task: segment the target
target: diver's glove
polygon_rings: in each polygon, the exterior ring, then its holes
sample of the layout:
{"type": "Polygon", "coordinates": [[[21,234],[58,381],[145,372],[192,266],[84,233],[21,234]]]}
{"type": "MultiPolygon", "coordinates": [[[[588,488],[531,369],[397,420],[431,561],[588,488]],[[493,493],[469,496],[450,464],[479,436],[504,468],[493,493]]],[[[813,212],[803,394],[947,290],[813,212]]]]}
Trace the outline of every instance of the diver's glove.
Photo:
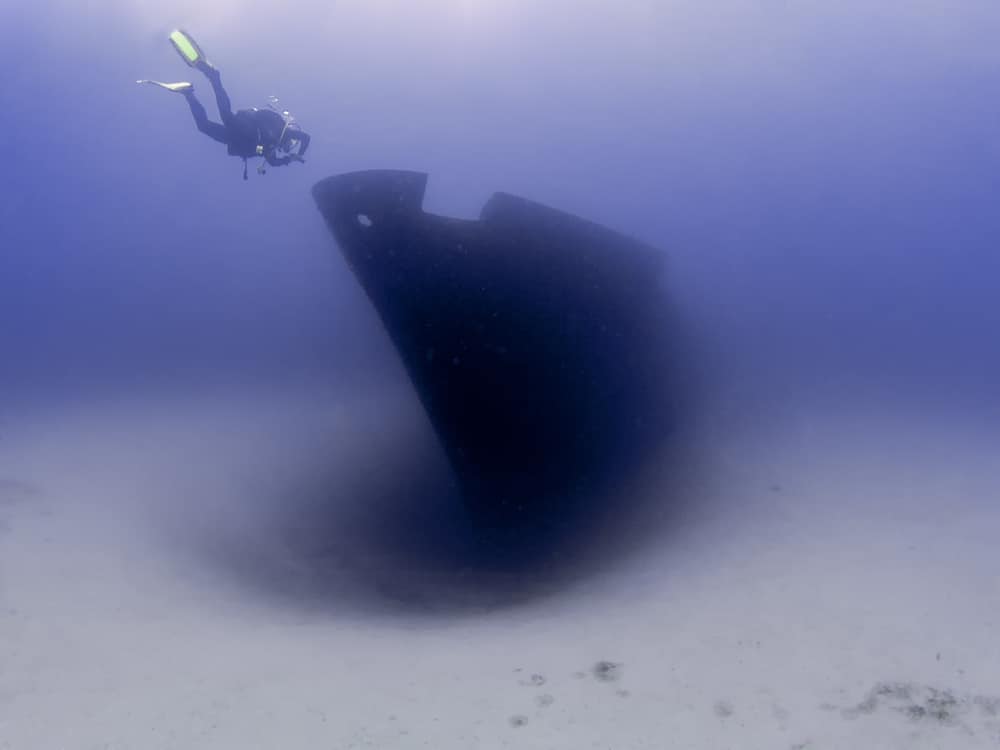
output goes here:
{"type": "Polygon", "coordinates": [[[296,161],[304,164],[305,160],[302,156],[298,155],[294,155],[290,157],[293,161],[296,161]]]}

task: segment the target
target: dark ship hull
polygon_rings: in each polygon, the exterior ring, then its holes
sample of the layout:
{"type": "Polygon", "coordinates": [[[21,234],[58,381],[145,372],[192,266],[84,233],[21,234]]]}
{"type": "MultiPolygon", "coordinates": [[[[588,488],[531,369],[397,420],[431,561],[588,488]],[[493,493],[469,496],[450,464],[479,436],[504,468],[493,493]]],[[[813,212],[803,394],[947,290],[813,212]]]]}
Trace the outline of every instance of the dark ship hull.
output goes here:
{"type": "Polygon", "coordinates": [[[469,507],[493,517],[521,518],[560,506],[617,481],[665,435],[671,423],[669,321],[663,281],[664,257],[660,251],[580,218],[500,192],[487,201],[477,222],[426,214],[422,209],[427,175],[400,171],[370,171],[333,176],[313,186],[314,197],[347,262],[382,319],[449,458],[469,507]]]}

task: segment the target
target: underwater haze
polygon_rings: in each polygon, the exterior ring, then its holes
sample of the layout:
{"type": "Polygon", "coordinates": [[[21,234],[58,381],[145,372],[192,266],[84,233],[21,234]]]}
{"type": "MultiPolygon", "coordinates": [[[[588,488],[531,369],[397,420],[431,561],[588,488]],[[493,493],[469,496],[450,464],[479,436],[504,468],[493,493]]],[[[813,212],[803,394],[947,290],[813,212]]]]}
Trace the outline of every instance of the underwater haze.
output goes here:
{"type": "Polygon", "coordinates": [[[1000,748],[1000,6],[995,1],[585,0],[177,0],[41,1],[0,6],[6,133],[0,225],[0,750],[68,748],[809,748],[1000,748]],[[498,190],[561,209],[653,245],[666,257],[668,293],[684,343],[685,420],[664,450],[602,500],[614,512],[554,539],[495,538],[462,518],[446,459],[377,313],[339,251],[309,190],[328,176],[373,168],[427,172],[426,211],[471,220],[498,190]],[[166,39],[176,27],[191,31],[221,73],[235,108],[262,107],[275,95],[313,137],[305,162],[258,172],[197,131],[183,97],[136,80],[191,81],[211,120],[219,120],[206,78],[183,64],[166,39]]]}
{"type": "Polygon", "coordinates": [[[675,270],[674,291],[741,345],[740,367],[785,381],[891,378],[897,388],[992,387],[1000,356],[990,341],[998,319],[992,296],[999,217],[992,211],[998,146],[994,40],[1000,14],[991,3],[844,3],[731,3],[589,2],[501,3],[439,0],[425,3],[193,3],[163,10],[158,3],[102,3],[103,13],[60,2],[3,10],[5,28],[16,29],[5,66],[10,112],[4,228],[5,381],[201,376],[206,367],[253,380],[265,371],[324,371],[370,348],[352,315],[359,296],[333,254],[306,188],[328,174],[368,168],[407,168],[430,173],[428,211],[471,217],[494,190],[514,192],[599,221],[665,249],[675,270]],[[134,85],[134,79],[193,80],[214,117],[208,82],[182,65],[164,39],[174,23],[197,30],[238,107],[263,106],[273,94],[316,136],[309,161],[242,184],[239,161],[196,131],[181,97],[134,85]]]}

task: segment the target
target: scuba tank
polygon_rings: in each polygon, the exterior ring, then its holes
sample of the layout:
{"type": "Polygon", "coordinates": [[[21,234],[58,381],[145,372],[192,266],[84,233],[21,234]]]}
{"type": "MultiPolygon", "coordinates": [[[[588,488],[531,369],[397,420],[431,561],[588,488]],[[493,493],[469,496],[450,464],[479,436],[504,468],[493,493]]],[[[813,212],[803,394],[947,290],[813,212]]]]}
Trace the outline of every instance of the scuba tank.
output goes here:
{"type": "MultiPolygon", "coordinates": [[[[288,110],[282,109],[276,96],[269,95],[267,108],[279,115],[283,122],[283,126],[278,137],[275,151],[286,156],[291,155],[290,151],[285,151],[281,146],[289,129],[295,129],[297,125],[295,118],[288,110]]],[[[257,134],[256,156],[262,159],[256,170],[259,175],[266,175],[267,164],[261,131],[258,127],[257,134]]],[[[244,158],[243,180],[248,180],[247,165],[247,159],[244,158]]]]}
{"type": "Polygon", "coordinates": [[[291,155],[292,151],[285,151],[282,146],[286,135],[290,129],[295,130],[298,128],[296,119],[288,110],[280,108],[278,98],[272,95],[268,97],[269,100],[268,105],[271,110],[279,114],[284,122],[284,124],[278,139],[276,150],[281,151],[286,156],[291,155]]]}

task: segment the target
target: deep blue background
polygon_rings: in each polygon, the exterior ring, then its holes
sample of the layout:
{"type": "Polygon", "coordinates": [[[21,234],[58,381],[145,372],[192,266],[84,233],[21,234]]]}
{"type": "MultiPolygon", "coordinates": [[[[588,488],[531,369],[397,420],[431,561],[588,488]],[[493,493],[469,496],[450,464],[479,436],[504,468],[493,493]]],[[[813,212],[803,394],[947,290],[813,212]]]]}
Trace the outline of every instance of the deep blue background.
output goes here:
{"type": "Polygon", "coordinates": [[[760,396],[797,390],[842,396],[863,391],[995,406],[1000,395],[1000,175],[1000,6],[994,2],[846,3],[491,2],[185,3],[104,2],[95,7],[45,1],[2,9],[4,121],[3,199],[0,203],[0,382],[10,398],[157,384],[242,379],[372,377],[395,366],[371,310],[336,252],[307,191],[315,181],[335,172],[382,167],[429,171],[428,210],[471,217],[493,190],[509,191],[584,215],[664,248],[673,263],[673,289],[704,352],[706,379],[720,375],[760,396]],[[206,81],[183,65],[165,39],[174,24],[190,29],[222,71],[236,107],[262,105],[275,93],[314,136],[309,162],[241,181],[241,163],[195,130],[182,97],[133,83],[136,78],[192,79],[211,114],[214,106],[206,81]]]}

